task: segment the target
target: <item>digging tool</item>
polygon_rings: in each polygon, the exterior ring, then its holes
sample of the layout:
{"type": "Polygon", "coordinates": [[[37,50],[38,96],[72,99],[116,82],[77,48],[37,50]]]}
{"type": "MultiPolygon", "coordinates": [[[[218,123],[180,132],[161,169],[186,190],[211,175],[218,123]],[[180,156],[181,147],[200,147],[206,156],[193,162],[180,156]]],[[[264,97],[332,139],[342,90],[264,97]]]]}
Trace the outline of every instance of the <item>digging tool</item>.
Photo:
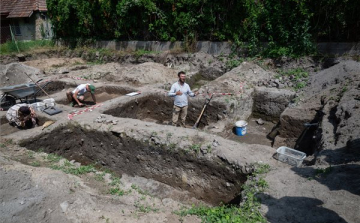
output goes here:
{"type": "Polygon", "coordinates": [[[215,93],[211,94],[211,97],[206,99],[204,106],[196,122],[193,127],[193,129],[196,129],[200,121],[205,110],[207,106],[210,102],[214,94],[215,93]]]}
{"type": "Polygon", "coordinates": [[[46,94],[50,99],[50,97],[44,89],[36,82],[29,76],[31,75],[28,75],[25,71],[25,73],[29,78],[30,79],[46,94]]]}

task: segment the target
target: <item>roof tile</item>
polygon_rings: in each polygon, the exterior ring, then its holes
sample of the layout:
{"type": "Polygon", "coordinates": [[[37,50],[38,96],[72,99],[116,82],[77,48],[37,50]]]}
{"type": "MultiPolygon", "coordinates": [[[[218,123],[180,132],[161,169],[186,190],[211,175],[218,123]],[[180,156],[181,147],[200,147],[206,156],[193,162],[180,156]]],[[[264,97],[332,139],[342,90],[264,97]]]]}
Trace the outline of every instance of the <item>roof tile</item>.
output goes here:
{"type": "Polygon", "coordinates": [[[9,18],[30,17],[32,15],[33,11],[47,11],[46,0],[2,0],[0,1],[1,11],[1,15],[7,15],[7,18],[9,18]]]}

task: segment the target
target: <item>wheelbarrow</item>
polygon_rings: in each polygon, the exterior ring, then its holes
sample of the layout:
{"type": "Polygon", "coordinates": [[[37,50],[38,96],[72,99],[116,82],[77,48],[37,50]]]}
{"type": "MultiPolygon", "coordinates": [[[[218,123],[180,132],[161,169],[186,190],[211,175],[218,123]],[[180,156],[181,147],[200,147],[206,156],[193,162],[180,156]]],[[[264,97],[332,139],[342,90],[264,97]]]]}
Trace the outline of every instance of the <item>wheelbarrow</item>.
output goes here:
{"type": "Polygon", "coordinates": [[[41,85],[37,84],[43,79],[41,79],[35,83],[28,83],[24,84],[16,85],[0,88],[0,91],[2,91],[1,102],[1,108],[5,110],[6,110],[12,106],[15,105],[17,100],[20,100],[21,103],[25,103],[25,102],[29,104],[29,99],[33,99],[35,103],[36,101],[36,95],[45,87],[52,82],[47,82],[41,85]]]}

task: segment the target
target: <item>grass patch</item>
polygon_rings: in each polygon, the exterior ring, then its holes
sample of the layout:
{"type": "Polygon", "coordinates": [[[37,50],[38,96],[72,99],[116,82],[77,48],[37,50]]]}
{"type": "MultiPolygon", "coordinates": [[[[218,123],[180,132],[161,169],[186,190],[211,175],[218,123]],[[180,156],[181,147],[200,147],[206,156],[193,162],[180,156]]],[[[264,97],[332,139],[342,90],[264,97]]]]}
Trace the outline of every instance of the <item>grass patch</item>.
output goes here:
{"type": "Polygon", "coordinates": [[[31,166],[38,167],[40,166],[40,162],[38,161],[32,161],[34,162],[30,163],[31,166]]]}
{"type": "Polygon", "coordinates": [[[242,201],[240,205],[221,205],[216,207],[198,206],[194,206],[189,209],[184,209],[174,213],[176,213],[182,217],[188,215],[194,215],[199,216],[202,220],[202,222],[220,222],[224,223],[243,222],[249,223],[268,222],[260,212],[260,201],[256,195],[264,191],[268,186],[267,182],[263,179],[262,175],[266,173],[270,170],[270,166],[266,164],[255,164],[255,169],[252,175],[248,176],[248,180],[244,186],[243,184],[242,201]]]}
{"type": "Polygon", "coordinates": [[[113,187],[115,188],[110,188],[109,193],[109,194],[114,195],[122,196],[130,193],[130,191],[126,191],[121,189],[117,187],[113,187]]]}
{"type": "Polygon", "coordinates": [[[54,163],[55,162],[59,162],[62,157],[56,154],[48,154],[48,156],[46,158],[48,161],[54,163]]]}
{"type": "Polygon", "coordinates": [[[85,174],[87,173],[94,172],[96,171],[93,165],[86,165],[78,167],[76,167],[68,161],[66,159],[63,166],[56,165],[52,165],[51,168],[55,170],[60,170],[68,174],[79,175],[85,174]]]}
{"type": "Polygon", "coordinates": [[[316,177],[325,177],[332,172],[333,169],[332,166],[330,166],[326,168],[319,168],[315,170],[315,173],[316,177]]]}
{"type": "Polygon", "coordinates": [[[132,184],[131,187],[133,189],[138,192],[138,193],[143,195],[147,195],[151,196],[147,191],[143,191],[143,190],[134,184],[132,184]]]}
{"type": "Polygon", "coordinates": [[[134,205],[138,210],[140,212],[145,213],[154,212],[158,212],[159,210],[158,208],[152,207],[149,205],[142,204],[138,201],[136,201],[134,205]]]}
{"type": "Polygon", "coordinates": [[[21,53],[36,49],[51,48],[53,48],[55,46],[55,42],[51,40],[33,40],[31,41],[17,41],[17,46],[16,46],[15,42],[11,41],[9,41],[0,45],[0,54],[3,55],[10,54],[14,54],[18,53],[17,47],[19,48],[19,50],[21,53]]]}
{"type": "Polygon", "coordinates": [[[305,69],[299,68],[295,68],[297,69],[293,69],[286,71],[279,71],[279,74],[274,77],[276,78],[285,77],[289,77],[291,81],[293,84],[295,90],[299,90],[305,87],[306,87],[306,83],[309,77],[309,73],[304,70],[305,69]]]}

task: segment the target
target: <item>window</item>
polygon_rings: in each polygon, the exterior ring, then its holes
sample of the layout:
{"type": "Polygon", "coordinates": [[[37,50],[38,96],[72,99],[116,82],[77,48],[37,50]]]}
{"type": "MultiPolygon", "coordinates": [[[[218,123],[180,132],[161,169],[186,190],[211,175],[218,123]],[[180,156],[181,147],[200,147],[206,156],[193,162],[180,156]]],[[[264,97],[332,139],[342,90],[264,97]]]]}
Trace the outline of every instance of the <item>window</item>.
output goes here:
{"type": "Polygon", "coordinates": [[[16,20],[14,23],[13,21],[12,30],[14,34],[14,35],[19,36],[21,36],[21,30],[18,22],[16,20]]]}

